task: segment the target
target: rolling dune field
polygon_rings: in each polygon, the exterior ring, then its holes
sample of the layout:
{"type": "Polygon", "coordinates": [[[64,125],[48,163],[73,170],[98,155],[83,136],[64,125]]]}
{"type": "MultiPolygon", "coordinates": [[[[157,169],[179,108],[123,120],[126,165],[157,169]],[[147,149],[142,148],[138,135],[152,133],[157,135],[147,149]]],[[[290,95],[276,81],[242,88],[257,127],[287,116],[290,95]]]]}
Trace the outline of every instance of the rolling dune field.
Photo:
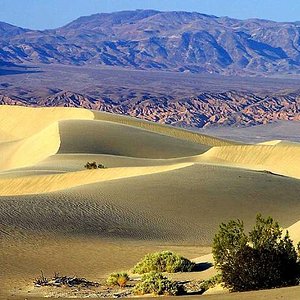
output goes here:
{"type": "MultiPolygon", "coordinates": [[[[300,241],[300,172],[300,144],[279,141],[256,144],[237,143],[185,130],[130,118],[80,109],[58,108],[29,108],[13,106],[0,106],[0,241],[0,297],[18,299],[26,294],[26,299],[31,298],[30,285],[41,270],[50,275],[56,272],[75,274],[97,281],[111,272],[130,269],[145,253],[166,249],[174,250],[192,259],[210,253],[213,236],[221,222],[234,218],[245,220],[246,229],[252,225],[256,214],[270,215],[279,221],[283,227],[288,228],[295,242],[300,241]],[[104,165],[106,169],[86,170],[83,165],[94,161],[104,165]]],[[[300,296],[300,288],[283,290],[287,294],[300,296]]],[[[204,279],[213,273],[209,272],[194,274],[198,279],[204,279]]],[[[266,299],[267,291],[257,295],[258,299],[266,299]]],[[[218,296],[209,295],[203,299],[223,299],[218,296]]]]}

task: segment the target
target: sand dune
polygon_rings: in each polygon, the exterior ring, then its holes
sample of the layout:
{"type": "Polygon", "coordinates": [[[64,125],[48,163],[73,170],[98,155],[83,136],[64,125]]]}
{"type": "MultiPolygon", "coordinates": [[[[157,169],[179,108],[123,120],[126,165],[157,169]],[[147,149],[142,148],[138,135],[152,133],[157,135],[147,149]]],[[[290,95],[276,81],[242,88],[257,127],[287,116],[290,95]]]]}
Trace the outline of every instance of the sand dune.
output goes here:
{"type": "Polygon", "coordinates": [[[205,134],[199,134],[199,133],[186,130],[169,126],[146,121],[133,118],[125,116],[118,115],[102,112],[94,112],[95,118],[97,120],[105,120],[122,124],[129,125],[145,129],[154,132],[173,137],[209,146],[218,146],[238,144],[234,142],[227,140],[209,136],[205,134]]]}
{"type": "Polygon", "coordinates": [[[299,243],[300,241],[300,221],[298,221],[287,229],[289,233],[291,238],[293,241],[295,245],[299,243]]]}
{"type": "Polygon", "coordinates": [[[39,194],[68,189],[76,186],[89,184],[97,182],[107,181],[138,176],[144,176],[142,175],[152,174],[174,170],[192,165],[190,162],[185,164],[169,165],[163,166],[141,167],[113,168],[107,169],[89,170],[60,174],[42,175],[5,179],[0,180],[0,192],[1,196],[39,194]]]}
{"type": "Polygon", "coordinates": [[[271,215],[290,231],[292,238],[296,241],[300,240],[299,214],[300,210],[300,149],[299,144],[285,141],[271,141],[260,144],[239,144],[197,133],[131,118],[79,109],[59,108],[30,108],[2,106],[0,112],[0,244],[0,280],[7,294],[18,290],[20,284],[30,283],[42,268],[47,274],[55,271],[77,273],[97,279],[105,277],[108,272],[117,271],[121,268],[128,268],[148,251],[160,249],[179,249],[181,253],[193,258],[209,253],[212,239],[220,223],[235,218],[243,219],[247,228],[251,227],[256,214],[271,215]],[[89,160],[106,165],[107,169],[85,170],[84,165],[89,160]]]}
{"type": "Polygon", "coordinates": [[[12,106],[0,105],[0,142],[13,141],[29,137],[37,133],[43,129],[56,122],[61,120],[78,119],[93,119],[94,117],[93,113],[89,111],[84,109],[64,108],[59,107],[45,108],[33,108],[16,106],[12,106]]]}
{"type": "Polygon", "coordinates": [[[202,153],[208,150],[209,146],[191,142],[170,136],[166,136],[139,128],[106,121],[93,121],[85,120],[83,121],[75,120],[73,121],[63,121],[59,123],[61,143],[59,153],[75,153],[98,154],[106,154],[122,156],[148,158],[166,158],[190,156],[202,153]]]}
{"type": "Polygon", "coordinates": [[[294,145],[290,144],[283,144],[279,143],[274,145],[243,145],[219,147],[214,147],[201,156],[201,159],[208,162],[213,162],[233,166],[256,170],[269,171],[278,174],[292,177],[300,179],[300,148],[298,144],[294,145]]]}
{"type": "MultiPolygon", "coordinates": [[[[220,222],[235,218],[243,219],[248,229],[253,224],[256,214],[260,212],[264,215],[270,215],[279,221],[282,226],[287,227],[299,220],[300,203],[298,197],[300,193],[300,184],[298,180],[240,169],[198,164],[182,168],[140,176],[97,182],[93,184],[81,185],[85,180],[81,174],[88,176],[86,172],[78,172],[73,182],[72,173],[68,173],[70,180],[69,184],[79,186],[50,193],[16,196],[2,196],[0,203],[1,223],[31,232],[41,233],[45,232],[69,236],[79,236],[83,234],[92,237],[122,238],[132,239],[168,241],[175,244],[182,243],[189,245],[193,244],[205,246],[210,244],[220,222]]],[[[47,184],[63,185],[64,189],[66,183],[57,181],[44,183],[41,178],[48,178],[48,176],[37,176],[36,181],[41,181],[40,185],[32,185],[26,189],[30,188],[34,190],[40,187],[47,189],[47,184]]],[[[15,185],[16,181],[8,179],[8,189],[18,190],[11,183],[15,185]]],[[[99,176],[96,180],[102,177],[102,171],[112,171],[118,168],[99,170],[99,176]]],[[[53,176],[57,179],[62,177],[53,176]]],[[[93,180],[95,175],[91,174],[93,180]]],[[[21,180],[26,181],[26,177],[21,180]]]]}
{"type": "Polygon", "coordinates": [[[59,134],[58,123],[53,123],[47,127],[43,129],[39,132],[27,138],[20,140],[11,142],[1,143],[0,146],[1,155],[0,158],[0,170],[4,170],[18,168],[33,165],[54,154],[59,150],[60,144],[60,138],[59,134]]]}
{"type": "Polygon", "coordinates": [[[259,145],[268,145],[272,146],[277,145],[283,142],[281,141],[283,140],[272,140],[264,142],[263,142],[256,144],[259,145]]]}

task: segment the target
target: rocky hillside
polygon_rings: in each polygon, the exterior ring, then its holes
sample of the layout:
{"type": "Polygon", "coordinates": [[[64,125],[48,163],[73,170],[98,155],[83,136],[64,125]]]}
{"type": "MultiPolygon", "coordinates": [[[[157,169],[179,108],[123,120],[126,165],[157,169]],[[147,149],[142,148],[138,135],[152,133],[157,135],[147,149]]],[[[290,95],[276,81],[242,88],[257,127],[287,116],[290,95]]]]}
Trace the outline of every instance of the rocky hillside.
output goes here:
{"type": "Polygon", "coordinates": [[[251,126],[268,123],[279,120],[296,120],[300,121],[300,98],[299,93],[294,93],[269,97],[264,97],[253,94],[248,94],[235,92],[213,93],[203,93],[195,97],[177,100],[172,97],[164,97],[160,98],[149,95],[145,97],[126,100],[119,99],[118,101],[106,98],[99,98],[97,99],[68,91],[61,91],[46,98],[30,102],[25,99],[4,96],[0,96],[0,104],[39,106],[53,106],[80,107],[128,115],[135,117],[165,124],[170,124],[176,126],[201,128],[221,125],[238,126],[251,126]]]}
{"type": "Polygon", "coordinates": [[[204,72],[226,74],[246,75],[291,74],[298,74],[300,70],[300,23],[279,23],[270,21],[253,19],[249,20],[238,20],[225,17],[219,18],[198,13],[178,12],[163,12],[148,10],[138,10],[94,15],[80,18],[60,28],[53,30],[38,31],[19,28],[5,23],[0,23],[0,66],[9,63],[52,63],[81,65],[85,64],[127,67],[138,69],[159,69],[184,72],[204,72]]]}

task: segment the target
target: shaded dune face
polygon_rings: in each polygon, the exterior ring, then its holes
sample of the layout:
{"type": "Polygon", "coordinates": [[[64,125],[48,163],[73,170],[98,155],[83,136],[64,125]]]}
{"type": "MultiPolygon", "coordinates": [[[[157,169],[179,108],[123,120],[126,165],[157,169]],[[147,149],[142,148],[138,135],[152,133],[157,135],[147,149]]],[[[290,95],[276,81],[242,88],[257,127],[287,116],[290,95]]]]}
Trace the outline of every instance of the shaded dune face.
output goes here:
{"type": "Polygon", "coordinates": [[[120,124],[133,126],[135,127],[144,129],[152,132],[161,134],[183,140],[189,141],[198,144],[209,146],[221,146],[239,144],[235,142],[215,137],[210,136],[205,134],[200,134],[196,132],[191,131],[166,125],[156,123],[143,120],[121,115],[113,114],[102,112],[98,112],[94,111],[94,119],[99,120],[108,121],[120,124]]]}
{"type": "Polygon", "coordinates": [[[75,120],[59,122],[61,143],[59,153],[75,153],[98,154],[107,154],[121,156],[161,159],[190,156],[200,154],[208,150],[209,146],[198,144],[168,136],[163,135],[144,130],[139,128],[105,121],[90,121],[86,120],[82,121],[75,120]]]}

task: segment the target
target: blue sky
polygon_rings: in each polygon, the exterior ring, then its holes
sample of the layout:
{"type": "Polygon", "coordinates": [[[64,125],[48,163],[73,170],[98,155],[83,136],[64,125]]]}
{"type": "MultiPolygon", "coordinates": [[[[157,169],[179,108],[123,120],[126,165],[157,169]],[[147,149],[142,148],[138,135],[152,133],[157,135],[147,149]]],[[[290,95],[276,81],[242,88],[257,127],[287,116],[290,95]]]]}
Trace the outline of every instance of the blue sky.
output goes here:
{"type": "Polygon", "coordinates": [[[104,12],[109,12],[122,10],[143,9],[172,10],[197,11],[198,12],[220,16],[227,16],[241,19],[252,18],[261,18],[279,21],[300,21],[300,0],[176,0],[78,0],[0,0],[0,20],[9,23],[23,27],[34,29],[47,29],[59,27],[81,16],[104,12]]]}

